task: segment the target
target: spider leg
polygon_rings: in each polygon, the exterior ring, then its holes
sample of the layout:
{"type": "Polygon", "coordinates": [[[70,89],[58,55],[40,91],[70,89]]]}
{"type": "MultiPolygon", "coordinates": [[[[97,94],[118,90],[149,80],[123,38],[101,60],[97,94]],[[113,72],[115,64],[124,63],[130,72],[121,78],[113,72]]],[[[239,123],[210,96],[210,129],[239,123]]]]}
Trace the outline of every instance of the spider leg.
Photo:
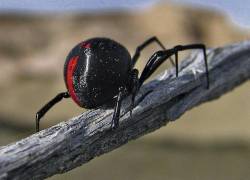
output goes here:
{"type": "MultiPolygon", "coordinates": [[[[136,49],[135,53],[132,58],[132,66],[133,68],[136,63],[139,57],[142,50],[152,43],[155,42],[164,50],[166,50],[165,46],[162,44],[156,36],[154,36],[148,39],[136,48],[136,49]]],[[[174,65],[175,65],[175,64],[171,58],[170,57],[171,64],[174,65]]]]}
{"type": "MultiPolygon", "coordinates": [[[[162,60],[155,60],[161,57],[162,52],[165,52],[163,51],[159,51],[155,53],[151,56],[151,57],[146,64],[144,70],[142,71],[148,72],[153,67],[157,65],[157,66],[157,67],[162,64],[166,59],[162,60]],[[158,65],[156,64],[160,64],[158,65]]],[[[164,51],[167,53],[164,55],[170,54],[172,54],[167,57],[171,60],[171,58],[169,58],[170,57],[174,54],[175,54],[175,61],[176,73],[176,77],[178,77],[178,51],[174,52],[171,52],[175,50],[174,49],[169,49],[164,51]]],[[[145,80],[152,74],[151,72],[146,79],[145,77],[145,80]]]]}
{"type": "Polygon", "coordinates": [[[53,106],[64,98],[69,98],[70,96],[68,92],[63,92],[56,95],[56,96],[40,109],[36,114],[36,132],[39,132],[39,127],[40,119],[45,115],[47,111],[53,107],[53,106]]]}
{"type": "Polygon", "coordinates": [[[131,91],[131,101],[130,116],[131,119],[132,115],[132,109],[133,111],[134,105],[135,97],[139,89],[139,81],[138,77],[139,71],[137,69],[133,69],[131,73],[131,88],[132,86],[131,91]]]}
{"type": "Polygon", "coordinates": [[[207,90],[209,87],[209,78],[208,67],[207,63],[206,50],[205,45],[201,44],[192,44],[188,45],[179,45],[174,47],[174,48],[163,51],[159,51],[153,54],[149,60],[148,61],[143,71],[139,80],[139,86],[141,86],[144,81],[163,63],[166,59],[175,54],[176,70],[176,76],[178,76],[178,52],[181,51],[191,49],[201,49],[203,50],[205,65],[206,70],[207,86],[207,90]]]}
{"type": "Polygon", "coordinates": [[[176,77],[178,77],[178,52],[175,52],[175,61],[176,73],[176,77]]]}
{"type": "MultiPolygon", "coordinates": [[[[166,60],[175,53],[171,48],[170,50],[158,51],[153,54],[148,61],[144,69],[143,70],[139,79],[139,87],[141,86],[146,79],[150,77],[155,70],[166,60]]],[[[174,66],[177,67],[178,67],[178,65],[174,66]]],[[[176,70],[177,72],[177,69],[176,70]]]]}
{"type": "Polygon", "coordinates": [[[209,77],[208,66],[207,59],[206,50],[206,46],[203,44],[191,44],[187,45],[180,45],[176,46],[173,48],[176,53],[178,53],[178,51],[190,50],[191,49],[201,49],[203,52],[205,66],[206,72],[207,88],[208,90],[209,88],[209,77]]]}
{"type": "MultiPolygon", "coordinates": [[[[130,80],[131,80],[130,84],[131,98],[132,98],[131,100],[130,117],[132,117],[132,111],[134,107],[135,96],[139,89],[139,81],[138,77],[139,71],[136,69],[132,69],[130,76],[130,80]]],[[[111,126],[113,130],[118,128],[119,126],[120,111],[121,107],[121,103],[123,98],[125,94],[125,88],[121,87],[120,89],[119,87],[119,92],[117,97],[116,102],[112,119],[112,124],[111,126]]]]}
{"type": "Polygon", "coordinates": [[[119,92],[117,97],[115,106],[113,115],[112,120],[112,122],[111,126],[113,130],[118,128],[119,126],[119,122],[120,114],[121,104],[124,94],[124,88],[119,88],[119,92]]]}

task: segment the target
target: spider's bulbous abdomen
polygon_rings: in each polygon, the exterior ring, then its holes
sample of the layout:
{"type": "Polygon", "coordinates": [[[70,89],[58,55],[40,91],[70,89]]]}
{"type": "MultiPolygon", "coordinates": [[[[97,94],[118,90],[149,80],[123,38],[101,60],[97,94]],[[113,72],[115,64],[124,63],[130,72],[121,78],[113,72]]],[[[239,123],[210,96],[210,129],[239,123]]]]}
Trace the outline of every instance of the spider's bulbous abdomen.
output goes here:
{"type": "Polygon", "coordinates": [[[80,43],[72,49],[67,58],[65,63],[64,74],[65,82],[68,90],[72,98],[79,106],[87,108],[94,108],[98,106],[102,105],[113,98],[118,92],[119,87],[127,85],[129,73],[131,68],[131,58],[126,48],[120,44],[112,40],[105,38],[94,38],[80,43]]]}

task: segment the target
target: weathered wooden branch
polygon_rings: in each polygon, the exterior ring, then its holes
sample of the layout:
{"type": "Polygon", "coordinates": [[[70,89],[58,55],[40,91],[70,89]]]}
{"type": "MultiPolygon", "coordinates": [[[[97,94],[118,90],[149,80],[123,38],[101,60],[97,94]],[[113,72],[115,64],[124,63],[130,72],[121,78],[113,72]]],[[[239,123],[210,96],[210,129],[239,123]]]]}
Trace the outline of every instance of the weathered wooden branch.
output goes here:
{"type": "Polygon", "coordinates": [[[165,125],[170,121],[174,121],[186,111],[202,103],[217,98],[228,91],[250,78],[250,42],[244,42],[223,48],[211,49],[207,51],[209,64],[210,82],[210,89],[206,90],[206,84],[204,72],[204,63],[202,53],[197,52],[193,52],[190,57],[181,63],[179,77],[175,78],[175,70],[171,69],[164,72],[154,80],[142,87],[137,97],[137,105],[133,111],[133,117],[130,119],[128,111],[130,102],[128,97],[123,104],[123,115],[120,121],[120,127],[115,131],[111,131],[110,127],[113,110],[104,108],[95,110],[88,111],[68,121],[64,122],[35,134],[20,141],[0,148],[0,179],[31,179],[29,178],[42,179],[58,173],[63,173],[83,164],[96,157],[117,148],[131,140],[153,131],[165,125]]]}

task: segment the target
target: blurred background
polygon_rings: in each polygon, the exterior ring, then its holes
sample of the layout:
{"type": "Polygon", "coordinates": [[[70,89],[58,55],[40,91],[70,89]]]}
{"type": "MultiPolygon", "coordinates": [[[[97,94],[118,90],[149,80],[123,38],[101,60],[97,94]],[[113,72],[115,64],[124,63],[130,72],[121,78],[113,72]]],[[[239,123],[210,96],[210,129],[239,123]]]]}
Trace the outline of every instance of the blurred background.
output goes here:
{"type": "MultiPolygon", "coordinates": [[[[212,48],[242,41],[248,40],[250,36],[250,0],[233,1],[213,0],[209,1],[201,0],[174,0],[170,1],[164,0],[127,0],[85,0],[63,1],[1,0],[0,6],[0,145],[5,145],[31,135],[35,129],[35,114],[44,104],[58,93],[65,90],[63,78],[63,66],[66,57],[71,48],[81,41],[92,37],[101,36],[109,37],[125,45],[132,54],[138,45],[151,36],[155,35],[168,47],[180,44],[201,42],[212,48]]],[[[248,179],[250,175],[249,169],[250,165],[250,83],[247,82],[219,99],[202,105],[189,111],[178,120],[155,132],[133,141],[114,151],[97,158],[82,166],[62,175],[54,175],[51,179],[85,179],[120,180],[134,179],[138,180],[185,179],[248,179]]],[[[46,128],[77,115],[84,111],[69,99],[63,101],[54,107],[41,121],[41,128],[46,128]]],[[[150,55],[160,47],[151,44],[142,54],[137,67],[142,69],[150,55]]],[[[156,74],[171,66],[165,63],[156,74]]]]}

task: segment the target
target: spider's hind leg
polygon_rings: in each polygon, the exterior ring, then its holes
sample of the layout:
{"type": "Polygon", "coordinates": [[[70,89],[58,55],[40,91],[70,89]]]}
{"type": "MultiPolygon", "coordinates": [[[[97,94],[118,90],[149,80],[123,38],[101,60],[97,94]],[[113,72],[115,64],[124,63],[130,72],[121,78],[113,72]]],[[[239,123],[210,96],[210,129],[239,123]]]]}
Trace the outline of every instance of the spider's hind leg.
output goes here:
{"type": "Polygon", "coordinates": [[[47,111],[53,107],[53,106],[64,98],[69,98],[70,96],[68,92],[64,92],[60,93],[57,95],[51,100],[40,109],[36,114],[36,132],[39,132],[39,128],[40,120],[46,113],[47,111]]]}

